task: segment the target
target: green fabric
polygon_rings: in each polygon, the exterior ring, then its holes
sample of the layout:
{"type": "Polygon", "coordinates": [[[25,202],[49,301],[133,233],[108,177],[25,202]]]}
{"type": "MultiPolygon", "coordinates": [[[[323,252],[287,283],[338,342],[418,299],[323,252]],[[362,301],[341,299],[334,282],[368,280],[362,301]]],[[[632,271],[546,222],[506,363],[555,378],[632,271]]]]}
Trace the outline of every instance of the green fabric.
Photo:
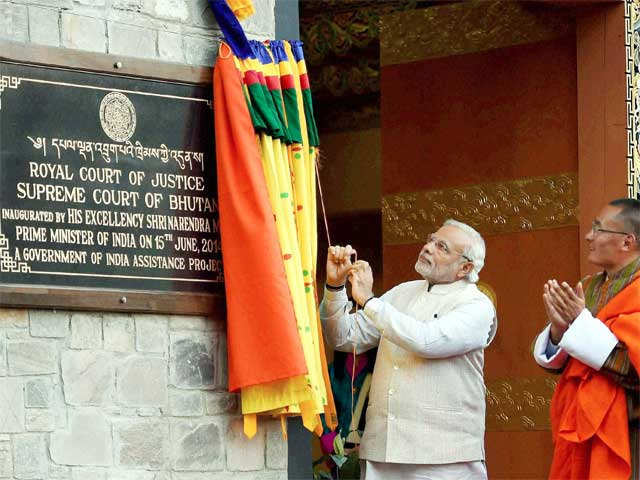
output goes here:
{"type": "Polygon", "coordinates": [[[319,146],[319,137],[313,109],[313,104],[310,89],[302,89],[302,96],[309,140],[309,145],[315,147],[319,146]]]}
{"type": "Polygon", "coordinates": [[[266,124],[264,123],[259,115],[257,115],[245,90],[243,92],[247,105],[251,120],[255,131],[266,131],[267,129],[266,124]]]}
{"type": "MultiPolygon", "coordinates": [[[[284,138],[284,127],[280,122],[271,96],[265,86],[259,83],[255,83],[248,86],[248,89],[252,104],[256,113],[261,119],[263,124],[266,125],[266,133],[274,138],[284,138]]],[[[254,122],[254,128],[258,128],[254,122]]]]}
{"type": "Polygon", "coordinates": [[[285,143],[289,144],[294,143],[289,133],[283,107],[283,99],[281,90],[270,90],[270,93],[274,108],[277,114],[283,129],[285,143]]]}
{"type": "Polygon", "coordinates": [[[292,143],[302,143],[302,138],[299,114],[297,101],[297,97],[295,89],[290,88],[288,89],[283,89],[282,91],[287,121],[287,127],[292,143]]]}

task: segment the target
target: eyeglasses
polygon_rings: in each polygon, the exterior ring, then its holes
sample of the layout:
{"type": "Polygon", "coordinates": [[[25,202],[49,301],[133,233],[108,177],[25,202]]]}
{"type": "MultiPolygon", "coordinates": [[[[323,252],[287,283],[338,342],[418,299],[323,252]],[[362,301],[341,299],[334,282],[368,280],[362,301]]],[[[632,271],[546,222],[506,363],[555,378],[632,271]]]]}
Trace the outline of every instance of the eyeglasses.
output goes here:
{"type": "Polygon", "coordinates": [[[630,235],[634,237],[635,239],[635,235],[631,233],[622,231],[616,231],[612,230],[604,229],[596,222],[594,221],[592,224],[591,233],[592,231],[593,236],[595,236],[599,233],[610,233],[615,234],[630,235]]]}
{"type": "Polygon", "coordinates": [[[435,235],[431,234],[427,237],[426,244],[433,242],[435,245],[436,249],[440,254],[447,255],[454,254],[460,256],[469,262],[474,263],[469,257],[462,253],[458,252],[452,252],[448,244],[444,240],[438,239],[435,235]]]}

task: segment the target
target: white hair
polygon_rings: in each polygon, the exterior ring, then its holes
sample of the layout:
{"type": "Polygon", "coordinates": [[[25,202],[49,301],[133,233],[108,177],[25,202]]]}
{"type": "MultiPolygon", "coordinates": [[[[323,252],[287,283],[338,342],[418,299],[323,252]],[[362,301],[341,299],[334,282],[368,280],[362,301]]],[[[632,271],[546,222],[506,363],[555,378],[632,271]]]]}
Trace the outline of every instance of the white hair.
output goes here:
{"type": "Polygon", "coordinates": [[[464,251],[464,256],[468,258],[473,264],[473,268],[467,276],[468,282],[477,283],[479,279],[479,273],[483,268],[485,260],[486,249],[484,240],[480,234],[475,229],[468,225],[452,219],[447,219],[443,225],[448,225],[456,227],[466,233],[469,240],[468,244],[464,251]]]}

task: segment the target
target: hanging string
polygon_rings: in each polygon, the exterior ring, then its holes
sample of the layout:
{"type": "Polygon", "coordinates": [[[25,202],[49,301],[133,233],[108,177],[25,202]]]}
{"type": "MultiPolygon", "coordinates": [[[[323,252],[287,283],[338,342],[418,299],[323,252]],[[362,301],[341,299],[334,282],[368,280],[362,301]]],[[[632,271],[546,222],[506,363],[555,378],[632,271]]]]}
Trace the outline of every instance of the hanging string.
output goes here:
{"type": "Polygon", "coordinates": [[[321,206],[325,229],[326,236],[329,248],[331,245],[330,234],[329,232],[327,216],[326,212],[325,205],[320,177],[319,173],[318,162],[314,161],[315,168],[316,172],[316,177],[321,206]]]}
{"type": "MultiPolygon", "coordinates": [[[[319,173],[318,162],[314,162],[316,173],[316,178],[324,223],[326,236],[329,248],[332,246],[331,242],[325,205],[321,182],[319,173]]],[[[353,423],[354,411],[355,380],[356,362],[356,348],[354,344],[352,352],[353,357],[351,377],[351,419],[350,423],[353,423]]],[[[358,303],[355,301],[355,310],[354,315],[357,315],[358,311],[358,303]]],[[[354,263],[357,262],[357,252],[354,255],[354,263]]],[[[349,431],[347,435],[352,432],[349,425],[349,431]]]]}

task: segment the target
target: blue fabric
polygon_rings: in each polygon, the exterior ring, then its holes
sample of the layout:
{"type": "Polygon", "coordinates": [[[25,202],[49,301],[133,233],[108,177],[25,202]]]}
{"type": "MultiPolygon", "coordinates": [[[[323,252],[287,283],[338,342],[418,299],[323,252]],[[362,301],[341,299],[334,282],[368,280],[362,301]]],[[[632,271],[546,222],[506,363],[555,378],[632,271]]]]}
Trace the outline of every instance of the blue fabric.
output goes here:
{"type": "Polygon", "coordinates": [[[291,40],[289,42],[292,48],[293,55],[296,62],[296,63],[301,61],[304,60],[303,47],[303,42],[299,40],[291,40]]]}
{"type": "Polygon", "coordinates": [[[252,49],[254,55],[263,65],[273,63],[272,59],[263,43],[255,40],[250,40],[250,45],[252,49]]]}
{"type": "Polygon", "coordinates": [[[278,40],[272,40],[269,44],[272,53],[276,64],[285,61],[283,62],[289,61],[282,41],[278,40]]]}
{"type": "Polygon", "coordinates": [[[242,27],[230,8],[224,0],[208,0],[211,8],[218,24],[224,36],[225,40],[229,45],[235,56],[241,59],[255,58],[248,40],[244,32],[242,27]]]}

